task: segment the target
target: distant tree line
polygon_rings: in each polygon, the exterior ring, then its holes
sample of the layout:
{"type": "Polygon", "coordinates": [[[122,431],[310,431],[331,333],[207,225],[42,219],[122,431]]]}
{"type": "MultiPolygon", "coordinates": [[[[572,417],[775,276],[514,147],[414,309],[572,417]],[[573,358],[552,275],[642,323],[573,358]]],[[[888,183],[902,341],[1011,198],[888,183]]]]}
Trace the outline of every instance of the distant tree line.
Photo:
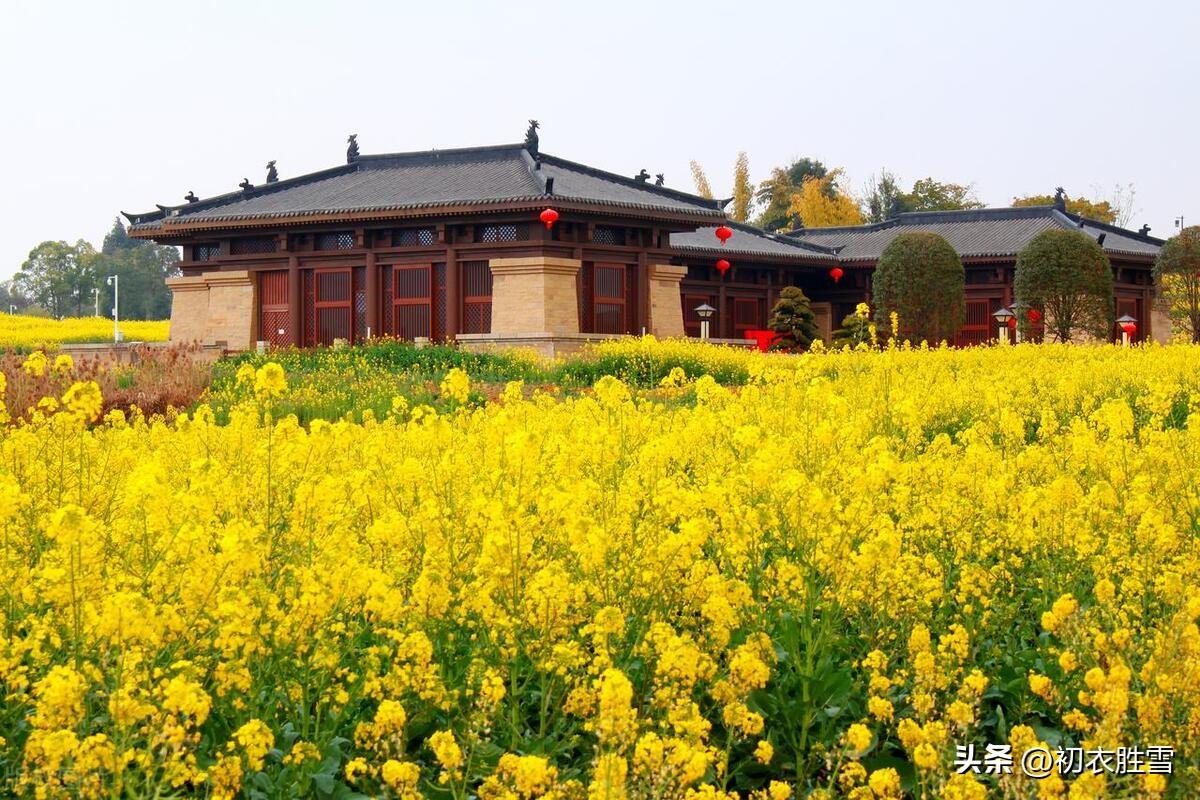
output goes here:
{"type": "Polygon", "coordinates": [[[122,319],[163,319],[170,316],[171,294],[165,279],[179,274],[177,263],[180,259],[178,248],[132,239],[120,220],[116,218],[99,251],[82,239],[72,244],[65,241],[45,241],[34,247],[18,272],[8,281],[0,282],[0,310],[56,317],[91,316],[99,306],[99,316],[111,316],[113,304],[113,288],[108,282],[109,276],[118,276],[120,298],[119,313],[122,319]]]}
{"type": "MultiPolygon", "coordinates": [[[[769,176],[755,187],[750,179],[748,158],[743,152],[738,154],[735,168],[732,200],[727,212],[732,219],[751,223],[768,230],[792,229],[801,225],[811,228],[882,222],[900,213],[911,212],[964,210],[984,207],[971,185],[938,180],[932,177],[917,179],[906,190],[898,176],[886,169],[881,169],[869,179],[861,193],[853,193],[844,186],[844,174],[841,168],[828,168],[819,160],[805,157],[771,169],[769,176]]],[[[1066,210],[1099,222],[1128,226],[1135,211],[1135,187],[1118,185],[1107,200],[1066,197],[1066,210]]],[[[709,180],[701,165],[692,160],[691,169],[697,193],[708,198],[714,197],[709,180]]],[[[1012,207],[1054,204],[1054,198],[1046,193],[1013,198],[1012,207]]]]}

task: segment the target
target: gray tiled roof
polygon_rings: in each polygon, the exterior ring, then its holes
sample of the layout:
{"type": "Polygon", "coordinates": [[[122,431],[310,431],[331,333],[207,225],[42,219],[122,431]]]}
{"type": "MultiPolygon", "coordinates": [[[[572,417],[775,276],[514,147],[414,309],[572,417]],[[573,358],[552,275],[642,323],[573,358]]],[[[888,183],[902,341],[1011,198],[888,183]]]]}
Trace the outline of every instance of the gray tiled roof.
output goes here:
{"type": "Polygon", "coordinates": [[[202,221],[212,222],[311,214],[410,209],[465,204],[504,203],[547,199],[544,180],[554,178],[553,198],[650,211],[679,212],[721,219],[723,214],[716,202],[662,187],[658,187],[543,154],[540,169],[534,169],[534,160],[520,144],[490,147],[370,156],[363,156],[351,164],[254,188],[251,192],[237,192],[141,215],[133,215],[135,229],[157,228],[163,224],[202,221]]]}
{"type": "Polygon", "coordinates": [[[904,213],[882,223],[871,225],[796,230],[786,235],[802,241],[837,249],[841,261],[878,260],[887,244],[899,233],[905,231],[933,232],[943,236],[961,256],[1014,256],[1040,232],[1053,228],[1077,229],[1094,238],[1105,233],[1103,246],[1107,252],[1155,256],[1161,244],[1160,240],[1116,227],[1088,220],[1063,212],[1052,206],[993,208],[962,211],[922,212],[904,213]]]}
{"type": "Polygon", "coordinates": [[[734,233],[723,247],[715,236],[716,226],[703,227],[693,232],[672,233],[670,237],[671,246],[676,249],[707,252],[715,254],[784,257],[837,261],[833,251],[820,245],[782,235],[772,234],[757,228],[732,222],[725,222],[734,233]]]}

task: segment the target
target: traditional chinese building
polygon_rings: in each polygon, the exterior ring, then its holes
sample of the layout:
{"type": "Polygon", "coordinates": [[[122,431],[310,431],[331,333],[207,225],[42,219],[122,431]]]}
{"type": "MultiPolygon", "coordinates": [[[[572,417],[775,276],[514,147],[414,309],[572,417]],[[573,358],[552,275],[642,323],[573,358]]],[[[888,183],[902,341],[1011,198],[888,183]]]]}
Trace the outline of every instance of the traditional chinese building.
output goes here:
{"type": "MultiPolygon", "coordinates": [[[[1139,321],[1135,340],[1147,338],[1169,339],[1171,322],[1156,306],[1152,267],[1163,240],[1148,236],[1148,227],[1136,232],[1082,218],[1065,210],[1061,202],[1051,206],[903,213],[880,224],[845,227],[795,230],[787,235],[799,241],[833,250],[848,277],[871,275],[887,244],[902,231],[934,232],[945,238],[958,253],[964,265],[966,289],[966,322],[954,341],[959,345],[975,344],[997,337],[992,312],[1013,304],[1013,281],[1017,255],[1038,234],[1051,228],[1075,229],[1097,240],[1107,254],[1113,269],[1116,318],[1127,314],[1139,321]]],[[[869,279],[854,281],[869,291],[869,279]]],[[[1114,339],[1120,334],[1114,325],[1114,339]]]]}
{"type": "Polygon", "coordinates": [[[244,349],[261,340],[276,346],[329,344],[338,339],[354,342],[378,335],[534,347],[546,353],[569,351],[588,339],[647,332],[660,336],[698,335],[697,305],[715,307],[713,336],[740,340],[748,329],[762,328],[781,288],[798,284],[812,300],[825,337],[863,300],[869,300],[871,273],[884,245],[900,230],[933,230],[947,237],[967,264],[968,318],[958,342],[971,344],[993,336],[990,312],[1010,300],[1015,254],[1033,235],[1051,225],[1076,226],[1099,239],[1113,260],[1122,312],[1146,321],[1139,331],[1152,333],[1150,267],[1160,241],[1138,233],[1080,220],[1056,207],[902,215],[879,225],[774,234],[725,220],[722,203],[668,188],[660,175],[621,176],[540,152],[535,124],[521,144],[363,156],[352,136],[344,165],[281,181],[271,161],[264,184],[243,180],[238,191],[202,200],[189,192],[184,203],[130,216],[131,235],[182,247],[181,277],[173,279],[172,339],[244,349]],[[720,225],[732,233],[723,245],[714,234],[720,225]]]}

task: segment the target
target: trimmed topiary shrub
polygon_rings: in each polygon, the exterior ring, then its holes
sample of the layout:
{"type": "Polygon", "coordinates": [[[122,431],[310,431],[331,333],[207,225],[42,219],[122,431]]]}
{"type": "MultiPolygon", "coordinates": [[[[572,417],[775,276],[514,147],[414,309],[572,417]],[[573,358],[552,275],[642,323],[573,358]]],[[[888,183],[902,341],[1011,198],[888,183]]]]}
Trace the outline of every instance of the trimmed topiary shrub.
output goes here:
{"type": "Polygon", "coordinates": [[[877,320],[889,327],[891,312],[898,315],[900,336],[915,342],[926,341],[932,344],[954,336],[963,323],[965,312],[965,272],[958,254],[944,238],[937,234],[925,232],[905,232],[897,235],[883,251],[873,277],[873,298],[877,320]]]}
{"type": "MultiPolygon", "coordinates": [[[[1111,265],[1102,247],[1091,237],[1077,230],[1051,229],[1038,234],[1018,255],[1015,269],[1014,290],[1017,303],[1043,312],[1045,316],[1045,330],[1059,341],[1069,341],[1080,333],[1106,340],[1110,336],[1113,324],[1113,281],[1111,265]]],[[[1028,319],[1022,314],[1017,323],[1028,327],[1028,319]]]]}
{"type": "Polygon", "coordinates": [[[819,332],[809,299],[799,287],[789,286],[783,288],[767,322],[768,329],[780,335],[773,345],[775,349],[790,350],[806,350],[818,336],[819,332]]]}

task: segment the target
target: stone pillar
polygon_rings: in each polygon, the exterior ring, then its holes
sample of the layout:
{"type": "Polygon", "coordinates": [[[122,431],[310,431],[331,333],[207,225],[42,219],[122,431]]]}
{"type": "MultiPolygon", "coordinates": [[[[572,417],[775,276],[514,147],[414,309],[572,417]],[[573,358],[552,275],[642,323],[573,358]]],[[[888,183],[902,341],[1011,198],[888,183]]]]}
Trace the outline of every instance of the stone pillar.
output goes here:
{"type": "Polygon", "coordinates": [[[500,335],[531,334],[563,335],[580,333],[577,290],[577,275],[582,265],[580,260],[543,256],[492,259],[489,263],[493,278],[491,333],[500,335]]]}
{"type": "Polygon", "coordinates": [[[687,267],[682,265],[651,264],[648,268],[649,319],[649,332],[658,338],[681,337],[685,334],[680,283],[687,273],[687,267]]]}
{"type": "Polygon", "coordinates": [[[203,275],[167,278],[166,282],[173,294],[169,337],[171,342],[203,342],[209,307],[209,296],[208,287],[203,275]]]}
{"type": "Polygon", "coordinates": [[[253,348],[254,322],[256,308],[255,297],[255,283],[250,272],[243,270],[204,273],[203,277],[208,287],[208,309],[204,338],[205,343],[225,342],[228,349],[243,350],[253,348]]]}

